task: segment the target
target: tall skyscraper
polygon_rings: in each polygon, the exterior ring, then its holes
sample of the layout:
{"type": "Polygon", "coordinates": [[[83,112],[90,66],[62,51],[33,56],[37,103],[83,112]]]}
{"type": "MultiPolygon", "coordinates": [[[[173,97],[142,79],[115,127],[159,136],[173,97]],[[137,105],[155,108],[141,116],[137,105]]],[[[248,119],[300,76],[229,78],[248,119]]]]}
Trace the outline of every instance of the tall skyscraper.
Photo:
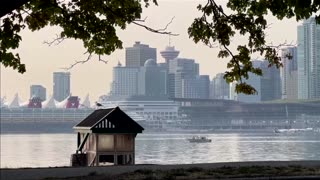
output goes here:
{"type": "Polygon", "coordinates": [[[209,86],[210,82],[209,77],[208,75],[202,75],[191,78],[182,79],[182,88],[181,98],[189,98],[208,99],[209,97],[209,86]]]}
{"type": "Polygon", "coordinates": [[[137,67],[124,67],[119,63],[118,62],[118,66],[114,67],[113,70],[113,81],[111,85],[111,89],[110,94],[112,96],[121,97],[128,97],[133,96],[138,94],[138,76],[139,68],[137,67]]]}
{"type": "Polygon", "coordinates": [[[297,58],[298,64],[298,99],[309,99],[320,98],[320,25],[317,25],[314,17],[312,17],[304,21],[302,25],[298,26],[298,43],[297,54],[298,60],[297,58]]]}
{"type": "Polygon", "coordinates": [[[138,41],[132,46],[134,47],[127,47],[126,50],[126,66],[129,67],[140,67],[144,66],[145,61],[149,59],[153,59],[156,60],[157,58],[157,52],[156,48],[150,48],[149,45],[142,44],[138,41]]]}
{"type": "Polygon", "coordinates": [[[182,80],[185,79],[193,79],[199,76],[199,64],[195,63],[196,62],[192,59],[180,58],[175,58],[177,59],[170,60],[169,63],[169,97],[182,98],[182,91],[183,93],[182,86],[182,80]]]}
{"type": "Polygon", "coordinates": [[[62,101],[70,95],[70,73],[68,72],[54,72],[53,75],[53,95],[54,99],[58,101],[62,101]]]}
{"type": "Polygon", "coordinates": [[[31,85],[30,88],[30,100],[33,97],[37,97],[41,99],[43,101],[47,100],[46,99],[46,88],[42,87],[44,86],[38,85],[31,85]]]}
{"type": "MultiPolygon", "coordinates": [[[[248,73],[249,77],[248,79],[243,79],[243,82],[245,82],[255,88],[258,93],[253,95],[248,95],[241,93],[236,95],[238,101],[245,102],[251,102],[249,103],[260,102],[261,100],[261,76],[256,75],[252,73],[248,73]]],[[[256,67],[261,67],[261,65],[262,61],[252,61],[253,65],[253,67],[258,68],[256,67]]]]}
{"type": "Polygon", "coordinates": [[[281,85],[280,70],[274,66],[269,67],[269,62],[267,61],[262,61],[260,67],[263,73],[263,75],[261,78],[261,91],[259,92],[261,95],[261,101],[270,101],[274,100],[281,99],[281,85]]]}
{"type": "Polygon", "coordinates": [[[144,67],[141,67],[139,72],[138,87],[138,94],[148,96],[163,97],[167,95],[167,72],[166,68],[157,65],[156,61],[152,59],[148,59],[145,63],[144,67]]]}
{"type": "Polygon", "coordinates": [[[110,96],[117,97],[123,97],[138,96],[136,95],[143,96],[164,97],[167,93],[166,89],[167,81],[167,73],[166,68],[158,66],[155,60],[150,59],[145,62],[145,65],[142,67],[122,67],[119,62],[118,66],[113,68],[113,81],[111,87],[110,96]]]}
{"type": "Polygon", "coordinates": [[[229,99],[230,91],[230,86],[223,77],[224,77],[224,73],[219,73],[212,79],[212,83],[211,83],[214,89],[212,89],[213,91],[213,99],[229,99]]]}
{"type": "MultiPolygon", "coordinates": [[[[254,68],[260,68],[262,71],[263,75],[261,76],[256,75],[252,73],[249,73],[249,79],[244,79],[243,81],[255,88],[257,92],[257,94],[253,95],[246,95],[242,93],[241,93],[237,95],[236,96],[238,100],[244,102],[254,102],[269,101],[274,100],[281,99],[281,85],[280,70],[273,66],[272,67],[268,67],[269,63],[265,61],[256,60],[252,61],[254,68]]],[[[235,95],[232,95],[233,97],[234,99],[235,95]]],[[[231,88],[234,89],[234,87],[231,88]]]]}
{"type": "Polygon", "coordinates": [[[283,67],[281,69],[281,75],[282,99],[297,99],[298,97],[298,74],[297,69],[298,71],[297,64],[297,47],[289,47],[282,49],[282,51],[281,58],[283,63],[283,67]]]}

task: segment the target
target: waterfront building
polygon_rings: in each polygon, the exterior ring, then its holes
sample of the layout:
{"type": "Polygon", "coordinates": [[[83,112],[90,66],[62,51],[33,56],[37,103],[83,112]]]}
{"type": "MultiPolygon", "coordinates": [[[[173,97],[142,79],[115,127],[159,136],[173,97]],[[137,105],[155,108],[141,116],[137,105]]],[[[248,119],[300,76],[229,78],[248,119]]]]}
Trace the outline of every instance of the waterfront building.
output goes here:
{"type": "Polygon", "coordinates": [[[56,101],[62,101],[70,95],[70,73],[68,72],[54,72],[53,75],[53,96],[56,101]]]}
{"type": "Polygon", "coordinates": [[[140,125],[118,107],[107,109],[100,109],[96,110],[91,114],[75,126],[74,128],[77,133],[77,148],[76,153],[72,155],[71,161],[73,166],[99,166],[108,164],[111,165],[131,165],[135,164],[135,137],[145,129],[140,125]]]}
{"type": "Polygon", "coordinates": [[[172,100],[168,99],[168,97],[150,96],[140,96],[122,97],[122,98],[110,96],[103,96],[99,98],[99,102],[106,108],[118,106],[128,114],[137,120],[141,121],[144,127],[152,129],[160,129],[166,126],[179,123],[180,119],[178,113],[179,107],[178,103],[177,103],[172,100]]]}
{"type": "Polygon", "coordinates": [[[297,29],[298,31],[298,46],[297,50],[298,72],[298,99],[309,99],[320,98],[320,65],[319,67],[320,61],[320,25],[317,25],[314,17],[304,20],[302,25],[299,25],[297,29]]]}
{"type": "Polygon", "coordinates": [[[156,60],[157,58],[157,52],[156,48],[152,48],[145,44],[141,44],[138,40],[133,46],[134,47],[127,47],[126,50],[125,59],[126,57],[126,66],[129,67],[140,67],[144,66],[145,61],[149,59],[153,59],[156,60]]]}
{"type": "Polygon", "coordinates": [[[298,98],[298,77],[297,58],[297,47],[290,47],[282,49],[282,52],[281,57],[283,64],[283,66],[280,71],[281,75],[282,97],[282,99],[286,99],[293,100],[298,98]]]}
{"type": "Polygon", "coordinates": [[[177,58],[170,61],[169,62],[169,97],[172,97],[179,98],[183,97],[182,93],[183,91],[182,89],[182,85],[183,79],[193,79],[199,76],[199,64],[194,62],[196,61],[192,59],[181,58],[177,58]]]}
{"type": "Polygon", "coordinates": [[[224,78],[224,73],[218,73],[212,80],[212,84],[211,82],[212,88],[210,89],[214,92],[211,92],[212,96],[212,99],[229,99],[230,97],[229,98],[230,91],[230,87],[229,82],[228,84],[224,78]]]}
{"type": "Polygon", "coordinates": [[[138,76],[139,68],[137,67],[123,67],[119,62],[117,66],[113,68],[113,80],[111,84],[111,87],[110,96],[115,96],[119,97],[123,96],[128,97],[133,96],[138,94],[138,76]]]}
{"type": "Polygon", "coordinates": [[[38,97],[42,100],[40,101],[45,101],[46,99],[46,88],[45,88],[41,85],[31,85],[30,88],[30,100],[33,97],[38,97]]]}

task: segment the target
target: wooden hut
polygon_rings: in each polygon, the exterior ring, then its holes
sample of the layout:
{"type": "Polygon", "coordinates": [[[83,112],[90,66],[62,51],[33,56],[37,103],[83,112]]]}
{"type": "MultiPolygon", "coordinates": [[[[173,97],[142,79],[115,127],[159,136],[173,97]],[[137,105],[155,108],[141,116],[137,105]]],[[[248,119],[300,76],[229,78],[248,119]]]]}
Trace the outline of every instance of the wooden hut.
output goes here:
{"type": "Polygon", "coordinates": [[[77,153],[72,155],[71,164],[73,166],[89,166],[110,165],[135,164],[135,138],[137,133],[141,133],[144,129],[118,107],[114,108],[106,109],[100,109],[96,110],[73,128],[77,133],[77,153]]]}

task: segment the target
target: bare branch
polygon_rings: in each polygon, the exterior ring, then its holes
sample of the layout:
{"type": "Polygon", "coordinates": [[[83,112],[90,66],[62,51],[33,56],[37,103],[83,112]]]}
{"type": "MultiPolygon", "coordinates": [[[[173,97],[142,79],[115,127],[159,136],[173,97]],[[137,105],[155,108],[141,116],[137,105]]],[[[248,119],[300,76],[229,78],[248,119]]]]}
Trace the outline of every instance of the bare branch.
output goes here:
{"type": "Polygon", "coordinates": [[[56,33],[56,38],[49,42],[50,41],[45,41],[42,43],[47,44],[50,46],[53,45],[58,45],[66,39],[67,38],[62,37],[57,34],[56,33]]]}
{"type": "Polygon", "coordinates": [[[175,34],[171,32],[167,31],[166,31],[168,27],[173,21],[173,19],[176,17],[173,17],[169,23],[167,23],[165,27],[160,29],[154,29],[150,27],[140,23],[138,22],[145,22],[144,20],[134,21],[132,23],[139,26],[144,28],[148,30],[149,31],[160,34],[166,34],[174,36],[178,36],[180,34],[175,34]]]}
{"type": "Polygon", "coordinates": [[[273,45],[272,41],[271,43],[268,44],[270,45],[266,45],[266,47],[275,48],[276,49],[280,49],[282,47],[292,47],[297,45],[292,42],[294,41],[292,41],[289,43],[288,44],[286,40],[284,43],[281,43],[277,45],[273,45]]]}
{"type": "Polygon", "coordinates": [[[89,54],[86,60],[81,61],[77,61],[73,64],[69,65],[71,66],[67,68],[62,68],[60,69],[68,70],[72,69],[75,65],[80,64],[80,63],[83,64],[87,62],[91,59],[92,55],[92,53],[89,53],[89,54]]]}
{"type": "MultiPolygon", "coordinates": [[[[89,61],[89,59],[90,61],[92,57],[92,53],[90,53],[87,51],[83,54],[85,54],[89,53],[90,54],[86,57],[88,58],[82,61],[75,61],[75,63],[70,65],[70,66],[66,68],[62,68],[60,69],[69,70],[71,69],[78,64],[83,64],[89,61]]],[[[107,60],[103,60],[101,57],[101,55],[98,55],[98,61],[100,61],[106,64],[109,62],[107,60]]]]}

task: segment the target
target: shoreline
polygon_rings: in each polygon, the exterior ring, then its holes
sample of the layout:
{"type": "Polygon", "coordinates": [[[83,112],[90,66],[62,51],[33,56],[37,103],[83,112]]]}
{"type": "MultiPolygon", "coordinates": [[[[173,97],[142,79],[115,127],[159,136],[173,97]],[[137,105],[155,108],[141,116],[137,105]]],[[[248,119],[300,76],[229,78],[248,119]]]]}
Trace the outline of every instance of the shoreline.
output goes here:
{"type": "Polygon", "coordinates": [[[0,179],[7,180],[22,180],[37,179],[54,178],[52,179],[61,178],[88,176],[97,174],[102,175],[115,176],[127,173],[132,173],[138,170],[167,171],[178,169],[184,169],[197,168],[206,170],[211,169],[230,167],[238,168],[241,167],[255,167],[259,166],[264,167],[293,167],[314,168],[318,169],[316,177],[320,179],[320,159],[315,161],[259,161],[237,162],[210,163],[196,164],[184,164],[166,165],[146,164],[142,164],[119,166],[111,166],[89,167],[61,167],[39,168],[24,168],[0,169],[1,173],[0,179]]]}

